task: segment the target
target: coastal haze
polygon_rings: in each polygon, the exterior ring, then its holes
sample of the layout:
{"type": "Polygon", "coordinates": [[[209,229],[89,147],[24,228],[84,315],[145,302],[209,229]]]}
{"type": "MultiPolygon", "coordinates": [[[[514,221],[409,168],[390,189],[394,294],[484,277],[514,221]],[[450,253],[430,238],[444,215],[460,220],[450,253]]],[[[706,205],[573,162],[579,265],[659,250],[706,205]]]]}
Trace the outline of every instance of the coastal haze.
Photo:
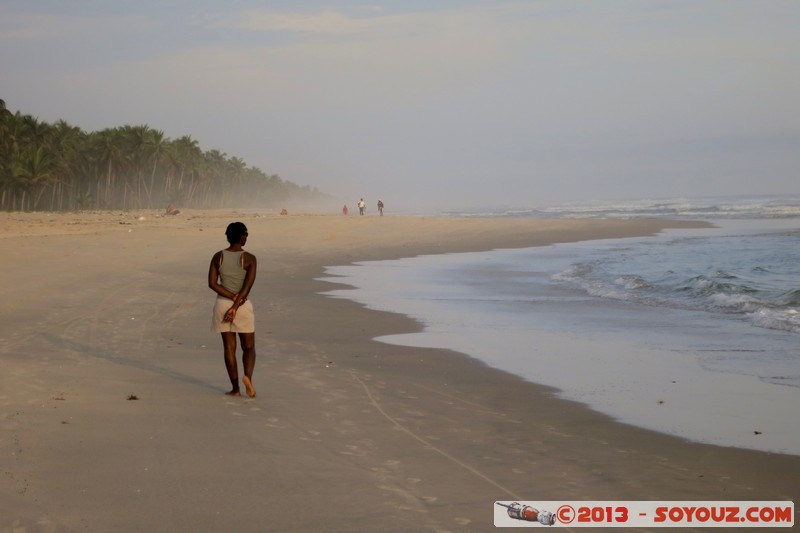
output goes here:
{"type": "Polygon", "coordinates": [[[363,196],[371,214],[379,197],[391,212],[414,212],[489,206],[544,206],[576,201],[732,194],[798,194],[796,170],[800,160],[800,65],[795,59],[800,40],[796,27],[800,5],[792,1],[746,2],[389,2],[229,2],[158,2],[72,3],[11,0],[0,5],[0,95],[11,111],[19,110],[49,122],[61,119],[88,131],[128,124],[146,124],[172,138],[190,134],[205,149],[217,149],[288,181],[317,188],[352,207],[363,196]]]}
{"type": "MultiPolygon", "coordinates": [[[[797,502],[800,497],[800,431],[791,422],[800,406],[800,260],[800,99],[798,1],[583,1],[291,2],[287,1],[75,2],[6,0],[0,6],[0,109],[38,117],[31,125],[64,121],[88,133],[143,124],[174,140],[188,135],[205,151],[216,151],[287,181],[331,195],[324,206],[255,197],[168,209],[152,191],[157,169],[148,162],[149,184],[135,198],[123,178],[104,192],[123,192],[123,204],[64,205],[60,212],[38,210],[30,192],[42,181],[9,156],[0,162],[5,208],[0,211],[0,278],[6,281],[0,306],[0,531],[386,531],[482,532],[490,529],[496,501],[797,502]],[[214,295],[208,288],[209,259],[227,245],[225,227],[238,219],[248,225],[247,251],[258,257],[258,277],[248,297],[256,311],[256,397],[231,397],[219,334],[209,329],[214,295]],[[358,199],[366,200],[366,216],[358,216],[358,199]]],[[[206,201],[230,183],[204,172],[206,201]]],[[[37,191],[57,206],[55,189],[37,191]]]]}

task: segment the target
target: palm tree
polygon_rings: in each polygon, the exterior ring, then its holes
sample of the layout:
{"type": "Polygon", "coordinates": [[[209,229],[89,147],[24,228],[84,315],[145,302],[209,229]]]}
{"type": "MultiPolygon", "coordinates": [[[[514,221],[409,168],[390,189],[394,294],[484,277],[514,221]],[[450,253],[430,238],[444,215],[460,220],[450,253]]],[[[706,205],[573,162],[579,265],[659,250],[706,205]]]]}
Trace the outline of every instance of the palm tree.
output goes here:
{"type": "Polygon", "coordinates": [[[131,195],[131,207],[142,207],[142,191],[147,186],[143,185],[144,177],[144,169],[149,166],[150,149],[149,144],[149,127],[145,125],[134,126],[126,125],[118,130],[127,156],[126,159],[130,166],[130,172],[123,175],[124,188],[123,193],[123,206],[128,208],[128,190],[131,195]]]}
{"type": "Polygon", "coordinates": [[[28,203],[27,209],[36,208],[45,184],[51,183],[54,178],[53,171],[55,167],[52,157],[48,154],[43,146],[30,145],[24,152],[15,155],[12,160],[12,174],[17,189],[21,190],[20,209],[26,210],[26,198],[28,203]],[[31,204],[32,197],[35,192],[40,192],[35,199],[31,204]]]}
{"type": "Polygon", "coordinates": [[[236,157],[232,157],[226,161],[225,170],[225,178],[224,195],[222,199],[226,204],[230,203],[236,199],[243,200],[247,198],[247,194],[243,194],[243,187],[246,176],[246,163],[240,158],[236,157]]]}
{"type": "Polygon", "coordinates": [[[8,133],[8,121],[12,114],[7,108],[4,100],[0,99],[0,154],[5,154],[8,147],[9,140],[8,133]]]}
{"type": "Polygon", "coordinates": [[[202,207],[216,207],[220,204],[219,199],[224,187],[224,183],[225,167],[227,154],[223,153],[215,149],[213,149],[204,153],[205,166],[204,167],[205,172],[201,175],[202,199],[202,207]],[[216,197],[217,203],[212,206],[211,201],[212,195],[216,197]]]}
{"type": "Polygon", "coordinates": [[[96,197],[107,207],[112,206],[113,193],[118,169],[122,164],[124,156],[121,144],[121,137],[118,130],[107,129],[90,134],[90,142],[92,146],[92,156],[96,163],[96,175],[97,179],[96,186],[96,197]],[[105,187],[100,186],[105,177],[105,187]]]}
{"type": "Polygon", "coordinates": [[[203,151],[196,140],[187,135],[173,141],[165,137],[163,132],[145,125],[116,127],[88,133],[61,120],[51,125],[30,115],[9,111],[4,100],[0,99],[0,209],[68,209],[76,206],[84,209],[96,201],[103,208],[152,207],[155,201],[184,199],[187,207],[224,207],[238,204],[261,205],[266,201],[274,204],[289,195],[316,195],[320,193],[281,180],[277,175],[267,175],[255,167],[248,167],[242,158],[228,156],[218,150],[203,151]],[[45,206],[42,200],[49,193],[49,205],[45,206]]]}
{"type": "MultiPolygon", "coordinates": [[[[197,174],[202,165],[203,155],[198,142],[187,135],[179,138],[171,142],[168,150],[174,165],[179,172],[177,185],[174,187],[179,191],[184,191],[184,180],[188,179],[189,183],[188,188],[189,190],[193,189],[197,174]]],[[[172,188],[171,183],[166,187],[167,194],[170,194],[172,188]]],[[[183,194],[184,198],[189,195],[183,194]]]]}
{"type": "Polygon", "coordinates": [[[23,197],[26,191],[20,188],[22,183],[15,175],[15,166],[20,166],[23,158],[22,154],[33,142],[34,137],[30,130],[40,130],[37,124],[37,120],[28,115],[24,115],[18,111],[14,113],[3,113],[3,154],[2,175],[0,175],[0,186],[3,190],[2,199],[3,207],[15,208],[17,192],[22,191],[23,197]]]}
{"type": "Polygon", "coordinates": [[[5,204],[11,179],[10,164],[11,142],[9,131],[9,121],[12,114],[7,108],[4,100],[0,99],[0,208],[5,208],[5,204]]]}
{"type": "Polygon", "coordinates": [[[78,170],[82,167],[83,145],[85,134],[81,129],[70,125],[63,120],[59,120],[52,127],[46,143],[47,149],[54,156],[55,172],[57,178],[52,188],[52,195],[49,209],[63,209],[65,205],[64,190],[72,191],[71,197],[80,187],[81,175],[78,170]]]}

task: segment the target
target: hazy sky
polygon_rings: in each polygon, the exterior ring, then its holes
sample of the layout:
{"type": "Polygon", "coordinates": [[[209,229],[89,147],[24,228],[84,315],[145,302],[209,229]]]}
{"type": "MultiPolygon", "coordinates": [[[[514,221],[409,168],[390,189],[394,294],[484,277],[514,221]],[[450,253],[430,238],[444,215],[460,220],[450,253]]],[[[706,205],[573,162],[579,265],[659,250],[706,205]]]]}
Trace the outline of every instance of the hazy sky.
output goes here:
{"type": "Polygon", "coordinates": [[[380,196],[390,209],[512,205],[537,206],[573,201],[730,194],[800,193],[800,2],[795,0],[479,1],[212,1],[0,0],[0,96],[12,111],[20,110],[52,123],[60,118],[87,131],[129,124],[146,124],[173,139],[188,133],[206,150],[214,148],[297,184],[314,186],[352,205],[363,195],[371,207],[380,196]]]}

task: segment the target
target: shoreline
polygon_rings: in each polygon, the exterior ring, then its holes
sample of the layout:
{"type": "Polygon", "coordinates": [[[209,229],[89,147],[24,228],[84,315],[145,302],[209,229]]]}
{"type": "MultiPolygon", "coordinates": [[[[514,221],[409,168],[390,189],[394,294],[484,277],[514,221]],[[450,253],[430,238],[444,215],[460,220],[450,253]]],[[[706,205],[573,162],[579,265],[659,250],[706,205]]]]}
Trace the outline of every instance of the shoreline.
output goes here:
{"type": "Polygon", "coordinates": [[[602,250],[655,248],[657,242],[697,238],[719,229],[674,231],[654,237],[582,242],[577,244],[440,255],[330,267],[325,270],[334,282],[341,278],[354,287],[326,292],[327,296],[352,300],[375,310],[393,311],[421,321],[423,331],[377,337],[380,342],[404,346],[451,349],[530,381],[558,388],[560,397],[577,401],[595,411],[609,415],[617,421],[698,442],[800,456],[797,429],[785,423],[800,406],[797,386],[764,381],[762,376],[791,376],[791,368],[762,367],[760,373],[740,374],[730,367],[713,370],[702,364],[700,355],[707,351],[726,353],[747,352],[757,348],[774,359],[786,351],[794,354],[795,339],[784,339],[782,344],[768,338],[781,333],[770,329],[739,330],[739,321],[663,306],[642,305],[615,298],[598,299],[588,294],[579,297],[565,288],[563,292],[544,280],[602,250]]]}
{"type": "Polygon", "coordinates": [[[414,320],[319,294],[336,286],[320,279],[326,266],[357,261],[650,234],[662,227],[687,227],[692,223],[668,221],[495,220],[307,215],[279,216],[229,212],[188,212],[180,217],[135,219],[121,214],[74,215],[0,214],[0,239],[6,252],[0,271],[5,279],[35,281],[11,286],[1,309],[8,323],[0,356],[7,370],[0,379],[5,484],[0,490],[1,530],[50,524],[60,530],[163,529],[274,531],[395,531],[402,530],[483,531],[492,525],[495,500],[797,500],[800,458],[698,444],[621,424],[573,402],[556,398],[553,389],[525,381],[456,352],[386,345],[372,338],[420,330],[414,320]],[[259,276],[251,296],[257,308],[257,399],[223,397],[226,384],[219,340],[206,327],[211,297],[204,283],[209,258],[224,242],[224,225],[238,218],[247,224],[251,235],[247,248],[259,257],[259,276]],[[325,507],[326,513],[297,513],[297,499],[325,507]]]}

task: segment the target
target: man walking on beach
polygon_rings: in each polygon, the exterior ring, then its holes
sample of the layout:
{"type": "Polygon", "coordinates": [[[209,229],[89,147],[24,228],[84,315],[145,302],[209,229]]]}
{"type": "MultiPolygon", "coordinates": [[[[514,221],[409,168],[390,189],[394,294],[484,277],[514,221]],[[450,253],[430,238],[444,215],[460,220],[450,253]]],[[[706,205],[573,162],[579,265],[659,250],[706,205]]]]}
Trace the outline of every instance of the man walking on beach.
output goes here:
{"type": "Polygon", "coordinates": [[[363,198],[362,197],[358,203],[359,213],[360,215],[364,215],[366,205],[363,198]]]}
{"type": "Polygon", "coordinates": [[[237,333],[242,346],[244,376],[242,379],[249,397],[256,397],[256,392],[252,383],[252,379],[256,358],[254,328],[255,324],[253,305],[247,298],[255,280],[257,263],[255,256],[243,250],[248,234],[246,226],[240,222],[235,222],[228,225],[225,233],[230,246],[214,254],[210,263],[208,275],[208,287],[218,294],[213,308],[212,329],[220,333],[222,338],[225,364],[232,388],[227,394],[231,396],[240,396],[236,351],[237,347],[237,333]]]}

